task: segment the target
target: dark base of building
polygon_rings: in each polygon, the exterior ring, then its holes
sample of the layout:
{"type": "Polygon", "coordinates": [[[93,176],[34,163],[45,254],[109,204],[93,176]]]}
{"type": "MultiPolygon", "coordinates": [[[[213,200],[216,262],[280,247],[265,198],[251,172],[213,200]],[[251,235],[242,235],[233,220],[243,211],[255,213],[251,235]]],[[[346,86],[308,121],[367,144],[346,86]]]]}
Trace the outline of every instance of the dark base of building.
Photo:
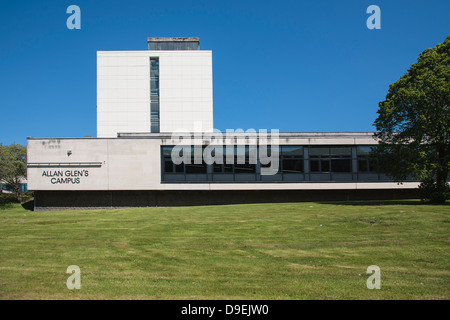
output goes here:
{"type": "Polygon", "coordinates": [[[303,202],[308,201],[318,202],[341,201],[372,200],[390,200],[413,199],[418,198],[417,189],[377,189],[375,190],[244,190],[214,191],[157,191],[153,190],[147,191],[35,191],[35,210],[83,209],[106,208],[187,206],[257,203],[303,202]]]}

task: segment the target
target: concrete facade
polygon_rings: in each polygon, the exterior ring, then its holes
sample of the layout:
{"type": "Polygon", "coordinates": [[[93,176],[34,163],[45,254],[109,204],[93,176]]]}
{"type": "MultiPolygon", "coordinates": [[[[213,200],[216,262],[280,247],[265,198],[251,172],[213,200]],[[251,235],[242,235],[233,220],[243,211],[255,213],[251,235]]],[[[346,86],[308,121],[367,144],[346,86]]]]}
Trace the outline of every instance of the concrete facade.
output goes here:
{"type": "MultiPolygon", "coordinates": [[[[162,134],[146,134],[146,137],[137,135],[133,137],[111,138],[43,139],[28,138],[28,190],[76,191],[101,190],[349,190],[372,189],[412,189],[418,186],[418,182],[407,182],[401,185],[383,178],[370,179],[368,175],[359,175],[355,163],[350,173],[337,173],[337,177],[342,177],[339,182],[332,174],[322,174],[323,178],[316,180],[310,177],[304,181],[290,181],[286,184],[281,181],[256,181],[252,183],[241,183],[234,181],[227,183],[217,183],[213,181],[187,181],[191,183],[163,181],[163,173],[161,151],[161,146],[171,146],[177,143],[169,136],[162,134]]],[[[296,133],[281,133],[279,137],[279,145],[325,146],[343,146],[374,145],[376,142],[369,133],[296,133]]],[[[303,175],[313,175],[308,168],[309,157],[302,160],[306,163],[303,175]]]]}
{"type": "Polygon", "coordinates": [[[145,133],[150,131],[150,58],[159,58],[160,113],[160,132],[187,131],[212,131],[213,125],[212,52],[207,50],[182,50],[178,51],[97,51],[97,138],[116,137],[119,132],[145,133]]]}

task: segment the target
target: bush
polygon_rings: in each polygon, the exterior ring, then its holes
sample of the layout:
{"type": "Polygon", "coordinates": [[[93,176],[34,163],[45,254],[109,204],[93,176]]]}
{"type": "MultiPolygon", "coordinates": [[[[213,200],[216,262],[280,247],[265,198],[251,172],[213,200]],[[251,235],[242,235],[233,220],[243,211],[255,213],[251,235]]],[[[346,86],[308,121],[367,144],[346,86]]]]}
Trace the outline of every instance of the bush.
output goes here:
{"type": "Polygon", "coordinates": [[[444,182],[439,184],[432,179],[426,179],[420,184],[419,189],[419,194],[422,201],[428,201],[432,203],[445,203],[446,200],[450,199],[450,187],[448,183],[444,182]]]}
{"type": "Polygon", "coordinates": [[[22,196],[22,203],[32,200],[34,197],[34,193],[32,192],[25,192],[21,194],[22,196]]]}
{"type": "Polygon", "coordinates": [[[19,203],[15,194],[0,194],[0,205],[2,205],[14,203],[19,203]]]}

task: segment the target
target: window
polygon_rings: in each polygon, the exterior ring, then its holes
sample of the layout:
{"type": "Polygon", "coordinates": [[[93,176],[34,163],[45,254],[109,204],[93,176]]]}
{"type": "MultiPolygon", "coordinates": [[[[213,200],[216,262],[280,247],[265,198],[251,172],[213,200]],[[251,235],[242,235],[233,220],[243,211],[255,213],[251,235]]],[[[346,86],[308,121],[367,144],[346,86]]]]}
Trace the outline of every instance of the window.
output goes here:
{"type": "MultiPolygon", "coordinates": [[[[179,172],[180,168],[176,168],[181,166],[182,169],[181,172],[184,172],[184,166],[183,164],[179,165],[178,166],[173,163],[171,158],[172,146],[164,146],[163,148],[162,146],[163,161],[164,167],[163,165],[164,171],[164,173],[174,173],[179,172]]],[[[182,155],[182,153],[179,154],[182,155]]]]}
{"type": "Polygon", "coordinates": [[[159,58],[155,57],[150,59],[150,112],[151,116],[150,123],[151,125],[150,132],[158,133],[160,131],[159,110],[159,58]]]}
{"type": "Polygon", "coordinates": [[[222,153],[223,157],[222,164],[214,163],[213,168],[213,173],[234,173],[238,174],[247,173],[256,173],[256,169],[257,151],[256,147],[252,147],[246,146],[239,147],[239,150],[244,149],[244,163],[240,163],[243,161],[237,161],[242,159],[242,154],[237,155],[238,150],[238,146],[234,146],[233,153],[233,163],[227,163],[227,148],[222,146],[222,153]]]}
{"type": "Polygon", "coordinates": [[[211,155],[214,157],[222,157],[222,163],[218,163],[214,162],[213,167],[213,173],[233,173],[233,164],[226,164],[226,148],[223,146],[218,147],[218,146],[212,150],[211,155]]]}
{"type": "MultiPolygon", "coordinates": [[[[177,165],[173,163],[171,156],[171,151],[172,153],[173,146],[162,146],[163,170],[164,173],[185,173],[192,174],[205,173],[207,172],[207,168],[206,164],[202,158],[194,153],[194,147],[191,147],[191,164],[186,163],[182,163],[177,165]],[[201,163],[196,163],[199,159],[201,163]]],[[[179,155],[181,158],[183,155],[183,149],[181,149],[179,155]]],[[[203,147],[202,149],[202,155],[203,153],[203,147]]]]}
{"type": "Polygon", "coordinates": [[[372,158],[370,154],[372,150],[375,146],[359,146],[357,147],[358,167],[358,172],[376,172],[377,162],[377,160],[372,158]]]}
{"type": "MultiPolygon", "coordinates": [[[[235,146],[234,151],[234,171],[236,174],[245,173],[256,173],[256,147],[252,146],[253,147],[245,146],[244,147],[244,154],[245,158],[244,163],[238,163],[243,161],[238,161],[241,157],[238,156],[238,148],[239,147],[235,146]]],[[[239,148],[242,149],[242,147],[239,148]]]]}
{"type": "Polygon", "coordinates": [[[352,172],[351,147],[317,147],[313,146],[309,148],[310,166],[310,172],[352,172]]]}
{"type": "Polygon", "coordinates": [[[185,172],[189,174],[199,174],[206,173],[207,171],[207,166],[203,158],[203,155],[204,147],[199,146],[197,147],[191,146],[191,159],[190,164],[185,164],[185,172]]]}
{"type": "Polygon", "coordinates": [[[282,173],[303,173],[303,146],[281,146],[281,169],[282,173]]]}

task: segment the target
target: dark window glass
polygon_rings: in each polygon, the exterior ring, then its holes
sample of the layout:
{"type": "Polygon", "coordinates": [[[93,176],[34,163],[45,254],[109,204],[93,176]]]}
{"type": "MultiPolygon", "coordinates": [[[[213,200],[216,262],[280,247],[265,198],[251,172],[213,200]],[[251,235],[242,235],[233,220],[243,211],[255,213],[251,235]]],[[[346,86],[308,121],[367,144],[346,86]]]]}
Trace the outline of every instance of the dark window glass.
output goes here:
{"type": "Polygon", "coordinates": [[[303,172],[303,160],[301,159],[283,159],[282,162],[282,172],[285,173],[299,173],[303,172]]]}
{"type": "Polygon", "coordinates": [[[351,156],[351,147],[332,147],[331,146],[330,151],[331,156],[351,156]]]}
{"type": "Polygon", "coordinates": [[[313,146],[309,148],[310,159],[310,168],[311,172],[351,172],[352,163],[351,158],[351,147],[347,146],[341,146],[321,147],[313,146]],[[314,159],[320,159],[320,162],[316,163],[314,159]]]}
{"type": "Polygon", "coordinates": [[[358,161],[358,171],[363,172],[369,171],[368,170],[367,160],[365,159],[361,159],[359,160],[358,161]]]}
{"type": "Polygon", "coordinates": [[[370,158],[370,154],[372,150],[376,146],[358,146],[357,148],[358,162],[358,171],[361,172],[376,172],[377,163],[376,159],[374,159],[370,158]]]}
{"type": "Polygon", "coordinates": [[[163,156],[165,157],[169,157],[170,159],[171,155],[172,149],[174,147],[170,146],[165,146],[161,149],[163,149],[163,156]]]}
{"type": "Polygon", "coordinates": [[[309,156],[312,157],[329,156],[330,152],[329,147],[315,147],[315,146],[309,148],[309,156]]]}
{"type": "Polygon", "coordinates": [[[198,164],[187,164],[185,165],[186,171],[186,173],[194,173],[196,174],[205,173],[207,172],[206,167],[207,169],[206,163],[202,162],[204,163],[198,164]]]}
{"type": "Polygon", "coordinates": [[[369,155],[372,149],[376,147],[374,146],[357,146],[357,154],[358,156],[363,155],[369,155]]]}
{"type": "Polygon", "coordinates": [[[235,164],[234,167],[234,171],[236,174],[243,173],[255,173],[256,171],[256,166],[255,164],[251,164],[245,163],[247,164],[235,164]]]}
{"type": "Polygon", "coordinates": [[[173,173],[174,171],[173,166],[173,162],[169,159],[170,160],[165,160],[164,163],[164,172],[167,173],[173,173]]]}
{"type": "Polygon", "coordinates": [[[377,168],[377,164],[376,160],[368,159],[365,157],[358,157],[358,171],[361,172],[376,172],[377,168]]]}
{"type": "Polygon", "coordinates": [[[375,160],[368,160],[369,166],[369,171],[372,172],[376,172],[377,170],[377,161],[375,160]]]}
{"type": "Polygon", "coordinates": [[[184,164],[178,164],[180,165],[175,165],[175,169],[176,173],[184,173],[184,164]]]}
{"type": "Polygon", "coordinates": [[[321,171],[324,172],[329,172],[330,170],[329,160],[328,159],[326,160],[321,160],[321,171]]]}
{"type": "Polygon", "coordinates": [[[292,157],[290,156],[297,157],[302,157],[303,155],[303,147],[301,146],[281,146],[281,156],[284,157],[292,157]]]}
{"type": "Polygon", "coordinates": [[[351,159],[332,159],[331,162],[332,170],[330,171],[335,172],[351,172],[351,159]]]}
{"type": "Polygon", "coordinates": [[[222,173],[223,169],[223,165],[221,164],[214,163],[213,170],[214,173],[222,173]]]}
{"type": "Polygon", "coordinates": [[[319,160],[310,160],[310,171],[313,172],[319,172],[319,160]]]}

